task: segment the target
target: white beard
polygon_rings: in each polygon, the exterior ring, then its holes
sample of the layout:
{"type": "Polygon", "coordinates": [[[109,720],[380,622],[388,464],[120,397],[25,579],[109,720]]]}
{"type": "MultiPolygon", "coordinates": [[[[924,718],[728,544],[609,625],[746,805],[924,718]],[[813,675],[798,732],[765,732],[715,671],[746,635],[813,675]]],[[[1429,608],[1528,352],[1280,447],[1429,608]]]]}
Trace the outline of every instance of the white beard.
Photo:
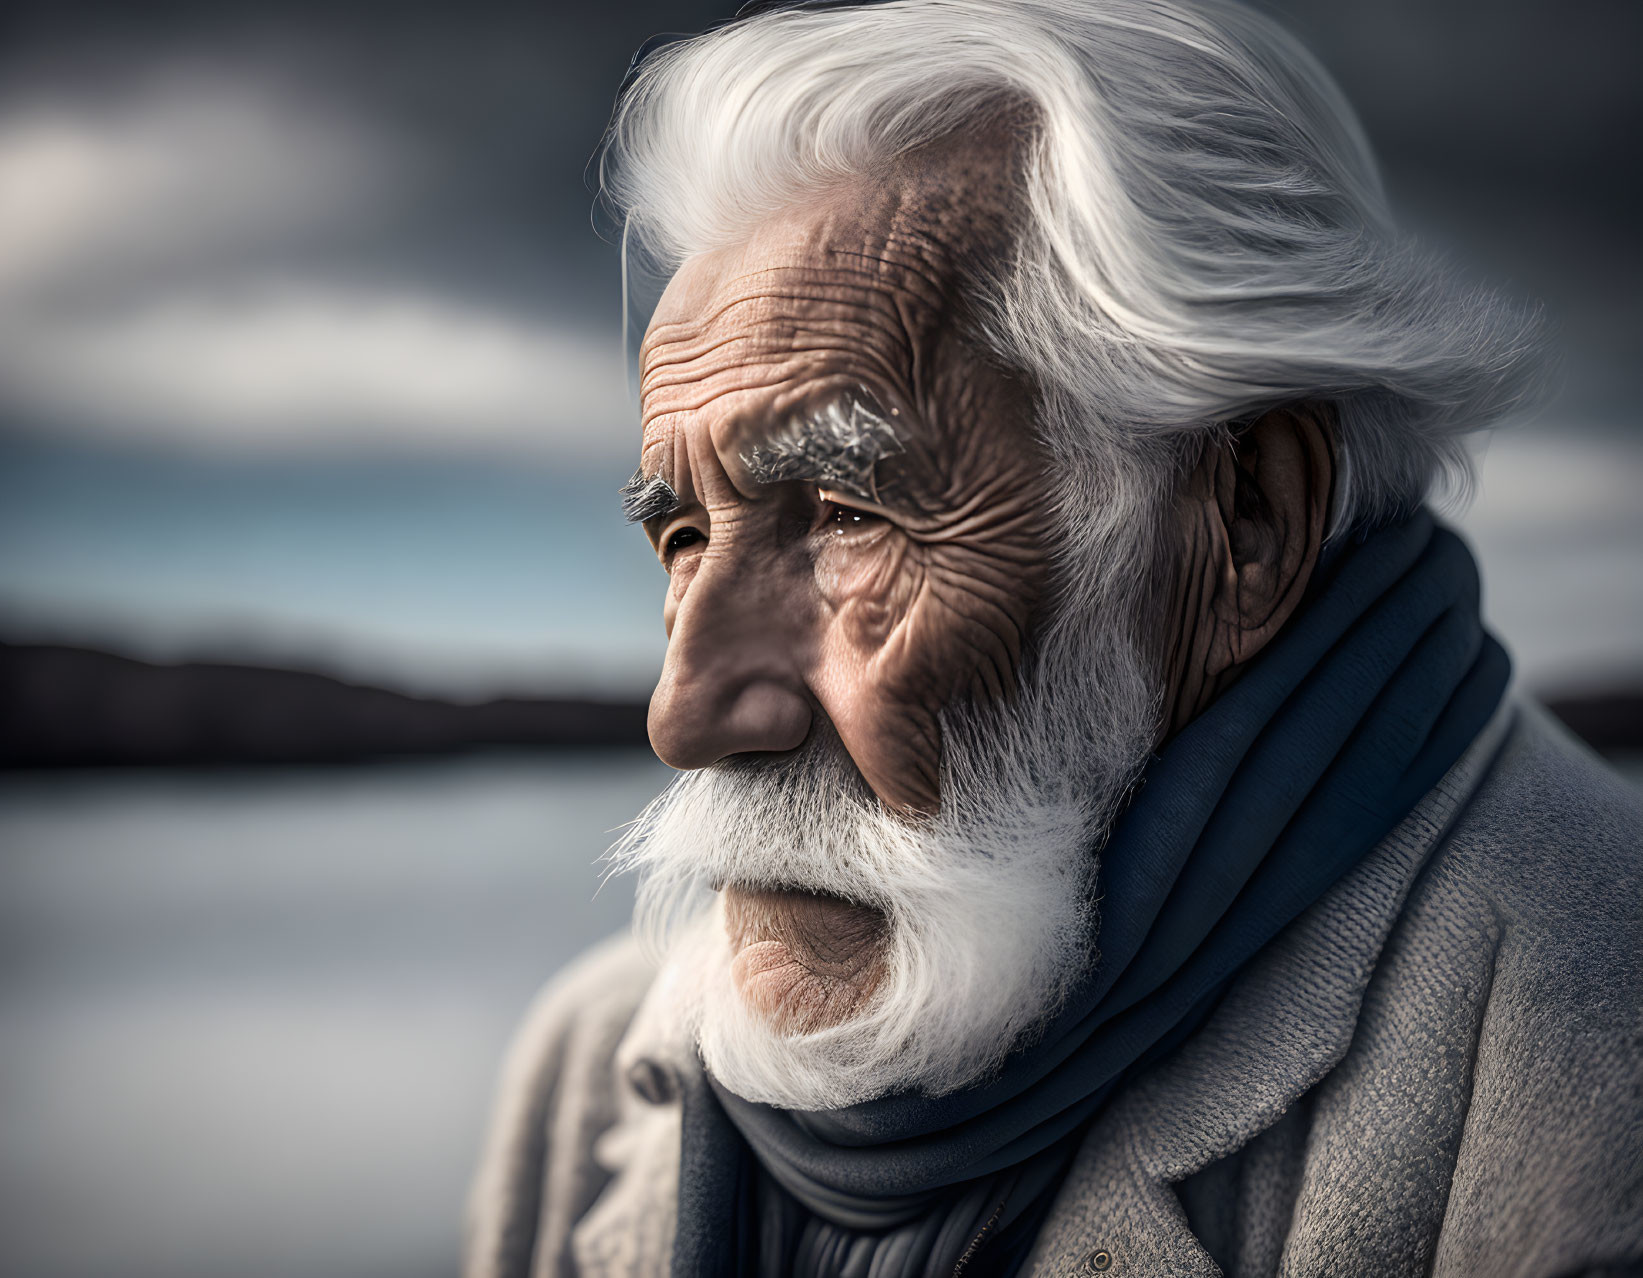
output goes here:
{"type": "Polygon", "coordinates": [[[1011,706],[956,710],[943,718],[942,808],[934,819],[908,820],[884,810],[827,726],[793,754],[735,759],[678,777],[644,810],[610,853],[617,868],[642,874],[635,927],[664,959],[664,977],[708,1070],[730,1091],[749,1100],[797,1110],[829,1110],[905,1089],[938,1096],[981,1080],[1056,1011],[1072,981],[1093,961],[1098,853],[1116,807],[1149,754],[1157,711],[1156,692],[1136,646],[1109,624],[1040,655],[1011,706]],[[714,884],[798,888],[875,906],[888,921],[884,974],[868,1003],[840,1025],[804,1033],[782,1033],[747,1003],[731,979],[732,951],[714,884]]]}

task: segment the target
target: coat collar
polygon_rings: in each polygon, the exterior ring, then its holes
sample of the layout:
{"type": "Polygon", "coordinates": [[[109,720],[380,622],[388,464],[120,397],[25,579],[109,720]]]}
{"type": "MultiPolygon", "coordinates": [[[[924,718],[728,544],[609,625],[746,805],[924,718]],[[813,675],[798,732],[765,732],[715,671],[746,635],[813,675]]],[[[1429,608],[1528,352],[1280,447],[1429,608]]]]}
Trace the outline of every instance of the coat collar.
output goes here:
{"type": "Polygon", "coordinates": [[[1418,875],[1487,775],[1517,712],[1509,702],[1503,704],[1448,773],[1364,859],[1241,972],[1203,1027],[1177,1051],[1119,1094],[1087,1134],[1024,1271],[1028,1276],[1104,1272],[1210,1275],[1220,1272],[1188,1229],[1174,1185],[1247,1147],[1342,1061],[1351,1045],[1364,995],[1384,945],[1418,875]]]}

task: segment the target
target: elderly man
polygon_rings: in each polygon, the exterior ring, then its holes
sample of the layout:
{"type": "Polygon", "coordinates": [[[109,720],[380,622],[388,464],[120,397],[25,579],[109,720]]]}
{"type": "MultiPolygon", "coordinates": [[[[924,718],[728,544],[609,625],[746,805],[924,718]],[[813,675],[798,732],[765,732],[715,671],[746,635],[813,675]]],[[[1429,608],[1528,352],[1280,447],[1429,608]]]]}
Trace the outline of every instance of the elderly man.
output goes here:
{"type": "Polygon", "coordinates": [[[1462,287],[1394,234],[1359,126],[1321,68],[1263,17],[1213,0],[906,0],[769,9],[650,55],[620,99],[605,170],[633,258],[669,276],[641,349],[642,454],[623,503],[666,567],[668,654],[649,720],[656,753],[683,772],[618,844],[617,862],[641,875],[640,934],[591,953],[546,991],[515,1046],[472,1206],[468,1274],[908,1275],[1607,1274],[1643,1262],[1639,806],[1623,786],[1535,710],[1503,700],[1508,661],[1481,626],[1472,557],[1420,504],[1464,434],[1522,401],[1531,322],[1495,297],[1462,287]]]}

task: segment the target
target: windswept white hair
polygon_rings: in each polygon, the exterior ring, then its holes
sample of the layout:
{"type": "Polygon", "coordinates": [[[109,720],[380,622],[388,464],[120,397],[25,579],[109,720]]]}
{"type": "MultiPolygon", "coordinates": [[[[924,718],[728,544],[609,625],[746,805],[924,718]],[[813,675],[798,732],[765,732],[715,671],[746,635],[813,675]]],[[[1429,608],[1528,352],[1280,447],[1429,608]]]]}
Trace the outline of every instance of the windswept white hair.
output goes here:
{"type": "Polygon", "coordinates": [[[1040,392],[1038,427],[1060,465],[1062,519],[1076,560],[1109,534],[1115,491],[1099,474],[1118,459],[1130,476],[1118,505],[1134,513],[1137,480],[1150,498],[1226,425],[1280,403],[1308,400],[1332,405],[1340,460],[1333,528],[1375,520],[1418,504],[1444,469],[1465,480],[1462,435],[1521,406],[1535,385],[1535,317],[1489,293],[1469,288],[1395,232],[1373,156],[1350,106],[1319,63],[1269,18],[1224,0],[898,0],[889,4],[768,12],[656,51],[640,67],[614,118],[603,165],[605,194],[623,220],[629,252],[664,276],[692,254],[742,241],[759,221],[854,180],[871,179],[897,157],[958,130],[1003,103],[1028,113],[1017,250],[973,301],[983,341],[1004,364],[1027,373],[1040,392]]]}
{"type": "Polygon", "coordinates": [[[618,104],[605,155],[605,192],[624,222],[625,260],[665,278],[691,255],[743,242],[762,220],[888,172],[898,157],[985,119],[1024,122],[1014,251],[968,281],[967,336],[1035,387],[1036,427],[1050,452],[1058,538],[1055,606],[1032,637],[1016,702],[989,710],[964,704],[944,712],[943,810],[915,830],[883,813],[851,770],[813,750],[751,770],[719,766],[679,777],[616,846],[616,864],[643,874],[640,919],[666,951],[705,1062],[738,1094],[800,1109],[836,1106],[905,1086],[941,1094],[981,1077],[1056,1007],[1069,976],[1087,964],[1098,853],[1119,801],[1147,759],[1162,704],[1162,680],[1146,628],[1172,572],[1170,495],[1201,449],[1264,408],[1306,400],[1331,406],[1339,457],[1334,529],[1380,519],[1419,502],[1446,464],[1465,472],[1460,436],[1516,407],[1532,386],[1533,318],[1487,294],[1469,290],[1395,234],[1368,144],[1339,91],[1309,55],[1264,17],[1220,0],[899,0],[862,7],[784,10],[751,17],[651,54],[618,104]],[[802,887],[876,905],[890,923],[886,978],[865,1012],[834,1028],[784,1038],[733,998],[724,930],[693,912],[715,880],[802,887]]]}

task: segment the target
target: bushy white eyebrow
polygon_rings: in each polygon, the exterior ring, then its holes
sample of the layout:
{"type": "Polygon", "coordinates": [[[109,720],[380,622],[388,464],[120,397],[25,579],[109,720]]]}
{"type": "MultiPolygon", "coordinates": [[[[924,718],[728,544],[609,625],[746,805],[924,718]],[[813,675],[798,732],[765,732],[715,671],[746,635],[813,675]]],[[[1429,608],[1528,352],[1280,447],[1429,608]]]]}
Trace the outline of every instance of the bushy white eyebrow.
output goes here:
{"type": "Polygon", "coordinates": [[[628,523],[642,523],[670,513],[681,505],[678,495],[669,483],[659,474],[646,479],[641,469],[637,471],[619,490],[623,515],[628,523]]]}
{"type": "Polygon", "coordinates": [[[902,450],[889,420],[856,396],[844,396],[804,413],[796,414],[740,458],[753,480],[762,484],[804,480],[867,500],[877,501],[875,469],[879,461],[902,450]]]}

